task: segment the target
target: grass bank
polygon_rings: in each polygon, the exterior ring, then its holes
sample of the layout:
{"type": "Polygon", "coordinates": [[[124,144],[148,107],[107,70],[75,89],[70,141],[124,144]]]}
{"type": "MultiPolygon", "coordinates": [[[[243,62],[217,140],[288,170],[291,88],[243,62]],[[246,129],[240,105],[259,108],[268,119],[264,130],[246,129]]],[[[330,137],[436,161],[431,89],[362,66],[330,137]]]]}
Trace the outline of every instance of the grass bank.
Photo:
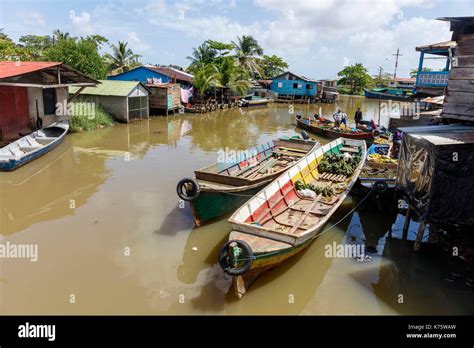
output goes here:
{"type": "Polygon", "coordinates": [[[73,104],[71,120],[71,128],[72,132],[77,132],[93,130],[95,129],[113,126],[116,123],[114,119],[106,110],[99,106],[95,106],[92,110],[85,112],[83,110],[79,111],[79,104],[73,104]]]}

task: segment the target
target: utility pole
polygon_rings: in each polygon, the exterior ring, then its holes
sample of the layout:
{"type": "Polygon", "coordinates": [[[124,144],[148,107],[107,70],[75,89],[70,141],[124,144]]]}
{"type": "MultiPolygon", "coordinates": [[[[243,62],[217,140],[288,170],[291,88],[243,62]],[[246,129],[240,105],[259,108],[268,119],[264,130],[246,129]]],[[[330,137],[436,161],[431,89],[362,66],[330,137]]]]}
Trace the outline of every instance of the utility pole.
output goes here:
{"type": "Polygon", "coordinates": [[[380,81],[382,77],[383,67],[381,66],[379,66],[379,70],[378,68],[379,71],[378,76],[380,81]]]}
{"type": "Polygon", "coordinates": [[[402,56],[404,55],[399,53],[399,48],[397,48],[397,53],[391,55],[396,56],[395,70],[394,73],[394,79],[396,79],[396,75],[398,64],[398,59],[401,55],[402,56]]]}

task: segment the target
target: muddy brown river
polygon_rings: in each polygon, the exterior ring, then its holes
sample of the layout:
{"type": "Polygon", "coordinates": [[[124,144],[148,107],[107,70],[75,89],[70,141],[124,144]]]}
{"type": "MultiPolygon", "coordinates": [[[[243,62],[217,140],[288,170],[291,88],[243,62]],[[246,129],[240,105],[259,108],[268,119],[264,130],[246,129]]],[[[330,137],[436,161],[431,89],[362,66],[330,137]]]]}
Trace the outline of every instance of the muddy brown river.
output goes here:
{"type": "MultiPolygon", "coordinates": [[[[0,228],[2,244],[33,244],[38,246],[38,259],[0,258],[0,314],[350,314],[474,314],[473,290],[465,285],[462,278],[448,278],[450,273],[459,271],[458,266],[434,245],[423,243],[419,254],[412,251],[412,242],[417,229],[417,222],[411,224],[408,241],[401,239],[403,215],[377,211],[373,200],[367,200],[344,220],[315,241],[307,251],[261,277],[242,300],[237,300],[230,285],[217,263],[218,250],[229,234],[228,215],[196,229],[188,206],[181,207],[174,188],[180,178],[193,175],[193,170],[216,161],[217,151],[227,148],[243,150],[279,136],[295,134],[294,116],[286,105],[273,105],[267,108],[221,111],[206,115],[181,115],[153,118],[136,123],[69,135],[59,147],[41,158],[12,173],[0,173],[0,228]],[[346,243],[355,240],[372,246],[371,260],[360,262],[352,258],[330,258],[325,256],[325,246],[334,243],[346,243]]],[[[341,97],[337,105],[347,111],[351,121],[356,107],[361,106],[365,116],[377,113],[378,104],[362,98],[341,97]]],[[[331,224],[352,210],[357,200],[352,197],[346,200],[331,224]]],[[[294,113],[313,114],[320,105],[295,106],[294,113]]],[[[324,115],[335,112],[336,105],[321,105],[324,115]]]]}

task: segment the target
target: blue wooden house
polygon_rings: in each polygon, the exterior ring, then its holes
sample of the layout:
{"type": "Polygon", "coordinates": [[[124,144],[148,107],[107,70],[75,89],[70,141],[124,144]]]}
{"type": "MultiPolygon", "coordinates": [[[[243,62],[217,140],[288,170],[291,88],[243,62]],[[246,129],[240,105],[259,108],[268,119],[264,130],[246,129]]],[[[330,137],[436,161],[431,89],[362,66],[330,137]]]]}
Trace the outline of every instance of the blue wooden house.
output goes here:
{"type": "Polygon", "coordinates": [[[107,77],[107,79],[111,80],[138,81],[146,85],[148,84],[167,83],[178,83],[185,86],[190,86],[193,78],[193,76],[182,71],[168,67],[160,67],[148,65],[149,66],[141,66],[119,74],[107,77]]]}
{"type": "Polygon", "coordinates": [[[301,76],[296,75],[288,71],[284,73],[273,78],[270,88],[272,91],[278,94],[278,97],[289,97],[293,99],[300,99],[302,98],[315,99],[317,95],[317,81],[301,76]]]}
{"type": "Polygon", "coordinates": [[[452,52],[456,46],[456,41],[447,41],[418,47],[415,48],[420,54],[419,63],[415,86],[415,92],[421,96],[436,96],[443,95],[448,84],[450,69],[450,56],[452,56],[452,52]],[[424,64],[426,60],[435,58],[436,59],[445,59],[445,68],[439,71],[426,71],[424,64]]]}

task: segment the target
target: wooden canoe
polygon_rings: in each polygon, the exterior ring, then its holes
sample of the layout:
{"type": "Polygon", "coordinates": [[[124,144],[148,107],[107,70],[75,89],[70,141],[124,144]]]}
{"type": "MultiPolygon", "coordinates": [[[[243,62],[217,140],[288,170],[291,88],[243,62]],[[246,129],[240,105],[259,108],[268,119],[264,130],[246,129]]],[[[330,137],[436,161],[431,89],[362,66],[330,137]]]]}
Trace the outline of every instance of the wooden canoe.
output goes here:
{"type": "MultiPolygon", "coordinates": [[[[233,276],[233,281],[236,294],[240,299],[260,274],[304,250],[319,234],[329,219],[346,197],[358,177],[364,163],[366,155],[366,141],[339,138],[311,152],[257,194],[237,210],[229,220],[232,227],[228,242],[222,247],[219,262],[226,272],[233,276]],[[331,153],[355,155],[359,160],[352,175],[348,177],[330,175],[318,172],[318,165],[325,155],[331,153]],[[242,241],[249,247],[252,261],[250,266],[241,274],[232,273],[227,271],[222,260],[223,255],[231,255],[242,241]],[[313,199],[302,197],[295,187],[297,181],[325,186],[337,187],[335,195],[326,198],[320,195],[313,199]]],[[[227,257],[227,262],[237,265],[227,257]]]]}
{"type": "Polygon", "coordinates": [[[12,171],[41,156],[50,151],[60,143],[61,143],[69,129],[69,125],[68,122],[58,122],[25,136],[14,142],[0,149],[0,171],[12,171]]]}
{"type": "Polygon", "coordinates": [[[235,158],[221,159],[221,161],[195,171],[195,179],[185,178],[178,183],[177,190],[178,196],[182,199],[190,202],[195,224],[199,226],[208,221],[236,209],[266,185],[277,177],[309,152],[319,146],[320,142],[291,139],[278,139],[237,154],[235,158]]]}
{"type": "Polygon", "coordinates": [[[350,132],[339,131],[333,127],[321,124],[321,123],[306,119],[296,119],[297,125],[301,128],[306,129],[316,134],[333,139],[341,138],[360,140],[365,140],[371,143],[374,139],[372,133],[359,130],[350,132]]]}

